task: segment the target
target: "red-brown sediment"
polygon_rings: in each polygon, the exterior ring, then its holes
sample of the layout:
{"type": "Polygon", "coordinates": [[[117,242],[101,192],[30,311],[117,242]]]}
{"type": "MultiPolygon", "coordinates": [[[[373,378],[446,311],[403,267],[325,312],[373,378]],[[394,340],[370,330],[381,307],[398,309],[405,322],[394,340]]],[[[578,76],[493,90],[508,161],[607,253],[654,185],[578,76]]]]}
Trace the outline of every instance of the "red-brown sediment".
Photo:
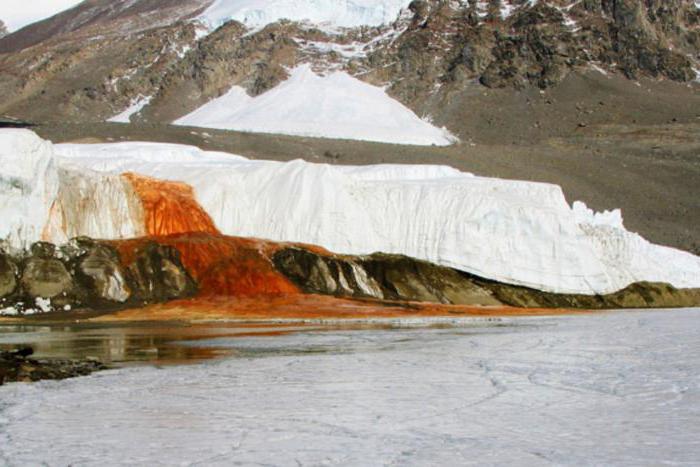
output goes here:
{"type": "Polygon", "coordinates": [[[148,235],[159,236],[193,232],[204,232],[214,234],[219,232],[210,216],[196,201],[192,187],[184,183],[160,180],[131,173],[121,175],[130,183],[143,205],[145,229],[148,235]]]}
{"type": "Polygon", "coordinates": [[[227,297],[299,294],[300,290],[283,275],[276,270],[268,257],[282,245],[260,240],[234,237],[203,233],[195,233],[160,237],[154,237],[113,242],[114,246],[118,249],[124,263],[128,264],[132,262],[138,249],[150,241],[156,241],[161,244],[172,246],[180,252],[183,264],[199,285],[199,297],[223,296],[227,297]]]}
{"type": "Polygon", "coordinates": [[[96,321],[214,321],[234,320],[238,321],[275,320],[359,320],[410,318],[445,318],[537,316],[556,315],[588,312],[557,309],[538,309],[528,308],[463,306],[420,303],[383,302],[378,300],[361,300],[345,299],[327,296],[298,294],[290,295],[247,297],[214,297],[183,300],[137,309],[127,310],[97,318],[96,321]]]}

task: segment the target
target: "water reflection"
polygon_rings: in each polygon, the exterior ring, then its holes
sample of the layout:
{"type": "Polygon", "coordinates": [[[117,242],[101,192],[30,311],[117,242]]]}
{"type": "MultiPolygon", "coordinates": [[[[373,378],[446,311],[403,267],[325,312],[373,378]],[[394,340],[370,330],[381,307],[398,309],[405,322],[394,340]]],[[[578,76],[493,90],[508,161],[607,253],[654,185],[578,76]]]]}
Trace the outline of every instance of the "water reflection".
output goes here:
{"type": "Polygon", "coordinates": [[[224,326],[170,324],[112,325],[77,324],[73,325],[22,325],[0,326],[0,350],[10,350],[22,346],[33,346],[36,358],[80,358],[93,357],[112,365],[125,365],[130,363],[147,362],[161,364],[173,364],[191,361],[198,361],[231,354],[233,350],[229,348],[218,346],[214,343],[216,339],[279,334],[312,329],[304,326],[285,327],[257,324],[248,326],[239,324],[230,327],[224,326]],[[206,340],[207,345],[188,345],[188,342],[206,340]]]}

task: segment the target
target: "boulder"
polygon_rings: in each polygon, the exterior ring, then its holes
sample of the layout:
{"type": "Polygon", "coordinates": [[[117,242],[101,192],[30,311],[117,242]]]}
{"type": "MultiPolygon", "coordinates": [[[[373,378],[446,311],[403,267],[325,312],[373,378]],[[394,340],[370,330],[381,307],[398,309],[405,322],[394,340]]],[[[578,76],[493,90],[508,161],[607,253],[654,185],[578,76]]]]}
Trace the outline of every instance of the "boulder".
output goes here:
{"type": "Polygon", "coordinates": [[[134,287],[139,299],[145,302],[164,302],[170,300],[189,297],[195,294],[197,290],[197,286],[193,278],[182,264],[179,251],[173,247],[159,244],[155,242],[150,242],[137,252],[136,260],[129,268],[134,281],[134,287]]]}
{"type": "Polygon", "coordinates": [[[18,282],[17,280],[18,272],[18,268],[14,260],[4,252],[0,251],[0,300],[11,295],[16,291],[18,282]]]}
{"type": "Polygon", "coordinates": [[[53,244],[42,242],[32,244],[30,257],[25,260],[21,276],[22,289],[27,296],[32,299],[40,298],[49,299],[60,296],[65,296],[72,292],[74,287],[73,278],[62,261],[55,257],[56,249],[53,244]]]}
{"type": "Polygon", "coordinates": [[[129,283],[127,270],[122,266],[118,252],[111,246],[86,238],[79,238],[72,241],[79,252],[75,262],[75,270],[76,278],[87,292],[89,297],[88,302],[98,305],[104,302],[111,303],[125,303],[131,298],[132,292],[129,283]]]}

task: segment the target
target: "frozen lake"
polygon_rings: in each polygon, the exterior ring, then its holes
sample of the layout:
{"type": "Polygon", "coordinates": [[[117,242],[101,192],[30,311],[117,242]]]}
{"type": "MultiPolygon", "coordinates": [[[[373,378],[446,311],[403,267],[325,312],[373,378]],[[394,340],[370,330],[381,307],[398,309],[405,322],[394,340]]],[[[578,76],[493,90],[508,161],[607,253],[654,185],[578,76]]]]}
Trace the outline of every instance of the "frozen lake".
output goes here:
{"type": "Polygon", "coordinates": [[[225,359],[181,366],[124,368],[69,381],[0,386],[0,465],[338,465],[478,465],[501,464],[534,465],[697,465],[700,458],[700,309],[609,313],[586,316],[511,320],[502,325],[488,324],[455,328],[302,332],[281,336],[223,337],[186,345],[230,347],[234,355],[225,359]]]}

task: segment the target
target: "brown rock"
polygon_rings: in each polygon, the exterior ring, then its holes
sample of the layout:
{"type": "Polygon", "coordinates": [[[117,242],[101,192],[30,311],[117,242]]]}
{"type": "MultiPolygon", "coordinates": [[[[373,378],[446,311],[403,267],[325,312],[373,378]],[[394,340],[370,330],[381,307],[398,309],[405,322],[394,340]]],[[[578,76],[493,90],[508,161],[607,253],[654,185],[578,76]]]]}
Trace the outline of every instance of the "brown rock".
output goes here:
{"type": "Polygon", "coordinates": [[[18,268],[14,260],[8,255],[1,251],[0,252],[0,299],[8,297],[16,291],[17,285],[18,268]]]}

